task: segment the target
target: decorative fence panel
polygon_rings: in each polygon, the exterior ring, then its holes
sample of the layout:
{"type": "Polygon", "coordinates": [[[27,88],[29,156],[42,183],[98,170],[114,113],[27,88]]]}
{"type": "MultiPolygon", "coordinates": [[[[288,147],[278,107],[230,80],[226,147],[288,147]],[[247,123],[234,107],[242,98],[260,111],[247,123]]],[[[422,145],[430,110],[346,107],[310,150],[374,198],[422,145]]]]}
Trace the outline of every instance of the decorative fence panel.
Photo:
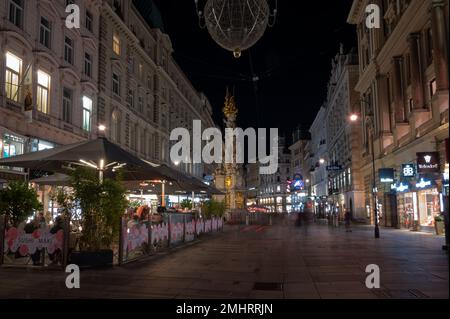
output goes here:
{"type": "Polygon", "coordinates": [[[63,267],[65,262],[66,247],[65,242],[65,228],[46,225],[39,227],[8,227],[3,217],[1,224],[2,244],[1,243],[2,252],[2,257],[0,263],[11,266],[39,266],[44,267],[49,265],[63,267]]]}
{"type": "Polygon", "coordinates": [[[184,240],[185,242],[189,242],[195,240],[196,233],[195,231],[195,227],[196,225],[194,215],[190,214],[189,214],[185,216],[185,221],[184,236],[184,240]]]}
{"type": "Polygon", "coordinates": [[[150,251],[150,243],[149,239],[150,229],[150,221],[136,221],[132,219],[130,221],[123,217],[122,222],[122,247],[122,262],[130,261],[138,258],[149,253],[150,251]]]}
{"type": "Polygon", "coordinates": [[[171,213],[173,214],[169,214],[170,225],[169,229],[170,237],[170,245],[172,246],[177,245],[184,242],[184,233],[185,219],[185,215],[183,214],[175,214],[171,213]]]}
{"type": "Polygon", "coordinates": [[[174,246],[178,246],[184,243],[191,242],[203,235],[222,230],[224,225],[222,218],[200,219],[196,219],[194,214],[182,214],[167,213],[150,217],[151,219],[147,221],[136,221],[124,218],[122,220],[120,241],[121,253],[121,257],[119,263],[121,264],[133,261],[167,249],[174,246]]]}

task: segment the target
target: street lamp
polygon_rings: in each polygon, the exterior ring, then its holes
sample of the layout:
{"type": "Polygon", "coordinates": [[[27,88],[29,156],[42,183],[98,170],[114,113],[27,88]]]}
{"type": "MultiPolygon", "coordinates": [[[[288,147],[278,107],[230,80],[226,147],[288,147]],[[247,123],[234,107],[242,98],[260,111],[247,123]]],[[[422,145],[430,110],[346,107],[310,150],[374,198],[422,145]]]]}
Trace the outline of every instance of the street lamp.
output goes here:
{"type": "MultiPolygon", "coordinates": [[[[375,129],[374,124],[374,114],[369,111],[366,115],[366,119],[369,124],[372,131],[371,145],[372,161],[372,172],[373,176],[372,189],[372,194],[374,214],[374,222],[375,226],[374,233],[375,238],[380,238],[380,233],[378,219],[377,195],[376,180],[376,168],[375,164],[374,143],[374,133],[375,129]]],[[[360,118],[357,113],[352,113],[349,117],[351,122],[357,122],[360,118]]],[[[367,105],[371,106],[370,103],[364,100],[359,101],[367,105]]]]}
{"type": "Polygon", "coordinates": [[[324,164],[325,163],[325,159],[321,158],[319,161],[320,164],[324,164]]]}

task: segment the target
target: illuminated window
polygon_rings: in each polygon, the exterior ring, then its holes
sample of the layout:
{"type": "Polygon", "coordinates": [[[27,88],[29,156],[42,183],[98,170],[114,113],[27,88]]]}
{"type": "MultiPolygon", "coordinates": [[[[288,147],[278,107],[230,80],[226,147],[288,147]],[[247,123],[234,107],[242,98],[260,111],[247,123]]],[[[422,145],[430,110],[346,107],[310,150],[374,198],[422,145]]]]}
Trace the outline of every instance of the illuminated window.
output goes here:
{"type": "Polygon", "coordinates": [[[113,37],[113,50],[115,54],[120,55],[121,51],[121,47],[120,38],[117,34],[114,34],[113,37]]]}
{"type": "Polygon", "coordinates": [[[40,70],[38,71],[37,92],[37,110],[43,113],[49,114],[49,104],[50,98],[49,94],[51,78],[50,75],[40,70]]]}
{"type": "Polygon", "coordinates": [[[22,60],[16,56],[8,52],[6,54],[6,74],[5,85],[6,95],[7,99],[17,102],[19,101],[19,91],[20,75],[22,67],[22,60]]]}
{"type": "Polygon", "coordinates": [[[92,114],[93,102],[89,97],[83,96],[82,103],[83,101],[83,129],[86,131],[91,131],[92,114]]]}

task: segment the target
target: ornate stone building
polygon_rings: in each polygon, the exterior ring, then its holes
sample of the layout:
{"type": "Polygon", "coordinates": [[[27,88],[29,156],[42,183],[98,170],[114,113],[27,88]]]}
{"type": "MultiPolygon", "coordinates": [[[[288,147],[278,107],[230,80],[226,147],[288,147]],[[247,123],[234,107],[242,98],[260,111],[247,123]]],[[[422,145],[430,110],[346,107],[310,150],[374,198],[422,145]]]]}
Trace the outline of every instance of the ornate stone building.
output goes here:
{"type": "MultiPolygon", "coordinates": [[[[80,0],[76,2],[80,9],[80,29],[68,29],[65,24],[67,14],[65,10],[67,5],[74,1],[2,0],[0,6],[0,158],[13,156],[96,137],[97,105],[99,16],[101,1],[80,0]]],[[[23,172],[3,167],[0,171],[0,179],[9,179],[23,172]]]]}
{"type": "Polygon", "coordinates": [[[173,50],[169,36],[164,33],[161,16],[152,1],[108,0],[103,2],[101,10],[100,39],[100,57],[98,122],[107,126],[107,137],[133,153],[156,163],[166,163],[177,167],[187,173],[201,178],[212,173],[212,169],[201,164],[183,163],[171,163],[169,149],[171,145],[169,138],[171,130],[177,127],[184,127],[192,131],[193,120],[201,120],[203,127],[214,127],[211,105],[205,95],[196,91],[191,83],[172,57],[173,50]]]}
{"type": "Polygon", "coordinates": [[[355,52],[345,53],[342,46],[340,51],[332,61],[332,68],[325,107],[325,116],[327,157],[320,162],[315,162],[316,169],[325,166],[328,176],[328,205],[343,218],[344,210],[349,210],[355,218],[362,218],[366,217],[365,213],[364,192],[360,169],[361,161],[361,137],[359,124],[350,122],[349,117],[355,109],[359,109],[359,94],[354,90],[358,77],[358,56],[355,52]]]}
{"type": "Polygon", "coordinates": [[[311,145],[311,135],[308,129],[306,129],[299,127],[292,133],[293,143],[290,147],[289,145],[290,155],[290,162],[291,178],[297,177],[302,180],[302,184],[297,191],[292,192],[291,198],[292,211],[299,211],[303,208],[307,201],[308,197],[311,193],[311,155],[310,151],[311,145]]]}
{"type": "Polygon", "coordinates": [[[363,175],[367,210],[373,221],[372,178],[371,169],[372,157],[371,146],[373,142],[376,168],[395,168],[395,183],[381,183],[377,172],[376,180],[377,184],[376,190],[381,216],[380,224],[388,226],[433,226],[434,218],[442,209],[439,198],[442,191],[443,175],[446,166],[448,175],[448,153],[444,150],[449,138],[448,115],[449,98],[448,63],[448,41],[449,13],[448,0],[379,0],[373,1],[355,0],[348,18],[348,22],[357,26],[359,54],[359,80],[355,87],[361,98],[360,113],[363,120],[361,133],[363,138],[362,145],[363,164],[360,169],[363,175]],[[365,9],[369,2],[378,4],[381,9],[381,29],[367,29],[365,22],[365,9]],[[432,173],[421,172],[423,152],[427,153],[425,160],[429,161],[428,166],[434,168],[432,173]],[[408,178],[404,173],[402,164],[409,165],[408,178]]]}
{"type": "Polygon", "coordinates": [[[291,199],[288,182],[291,178],[291,167],[290,163],[291,159],[289,151],[287,148],[286,142],[284,137],[279,137],[278,148],[278,171],[274,174],[260,175],[259,179],[260,183],[258,195],[258,204],[269,208],[271,212],[275,212],[280,213],[292,211],[291,199]]]}
{"type": "Polygon", "coordinates": [[[317,114],[315,119],[310,128],[311,140],[309,143],[311,149],[310,160],[311,158],[310,176],[311,194],[314,198],[314,211],[318,217],[324,217],[326,213],[328,193],[328,174],[325,163],[329,160],[327,148],[327,132],[326,109],[323,105],[317,114]]]}

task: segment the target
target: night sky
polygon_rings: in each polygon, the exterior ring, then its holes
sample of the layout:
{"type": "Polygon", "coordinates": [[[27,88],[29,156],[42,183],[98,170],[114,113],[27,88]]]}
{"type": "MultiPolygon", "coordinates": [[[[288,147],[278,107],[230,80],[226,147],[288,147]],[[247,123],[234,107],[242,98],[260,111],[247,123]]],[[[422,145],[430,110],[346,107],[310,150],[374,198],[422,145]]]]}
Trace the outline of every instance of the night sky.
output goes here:
{"type": "MultiPolygon", "coordinates": [[[[326,88],[331,68],[331,60],[339,50],[340,43],[344,44],[346,51],[356,45],[356,32],[354,26],[345,23],[353,0],[300,1],[286,0],[278,0],[278,19],[274,28],[268,28],[262,39],[250,51],[244,51],[240,59],[235,59],[231,53],[218,46],[209,35],[207,29],[199,29],[194,0],[154,0],[161,12],[166,30],[172,41],[175,59],[198,90],[204,92],[212,102],[215,122],[222,125],[221,113],[226,86],[234,89],[237,105],[240,111],[238,118],[238,125],[243,128],[250,127],[278,127],[281,133],[290,138],[293,128],[298,126],[309,127],[326,96],[326,88]],[[251,77],[251,64],[256,75],[260,78],[256,97],[251,77]]],[[[268,0],[273,8],[276,1],[268,0]]],[[[200,0],[199,5],[204,6],[205,0],[200,0]]]]}

